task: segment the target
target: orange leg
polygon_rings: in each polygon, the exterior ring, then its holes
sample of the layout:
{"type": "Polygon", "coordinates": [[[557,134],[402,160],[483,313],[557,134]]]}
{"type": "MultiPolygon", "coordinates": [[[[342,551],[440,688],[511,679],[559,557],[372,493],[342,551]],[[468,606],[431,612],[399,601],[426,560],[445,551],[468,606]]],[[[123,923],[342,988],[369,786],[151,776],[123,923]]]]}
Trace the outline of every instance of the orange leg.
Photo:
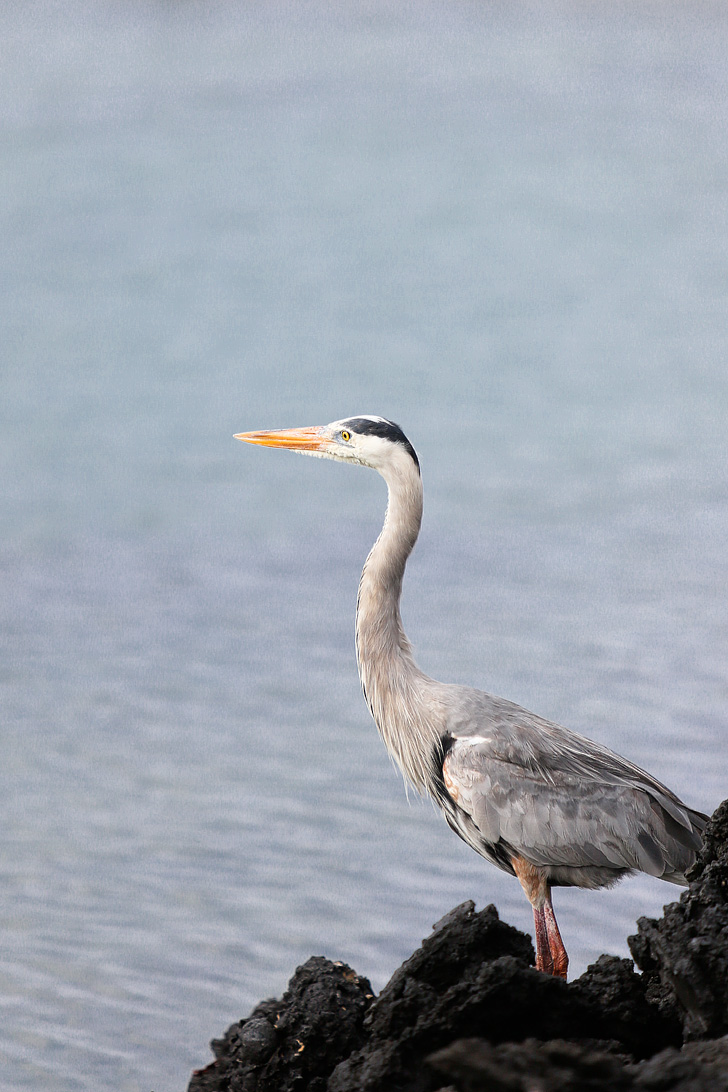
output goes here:
{"type": "Polygon", "coordinates": [[[551,900],[550,887],[543,871],[520,857],[514,856],[511,860],[514,870],[533,908],[536,945],[536,968],[547,974],[567,979],[568,957],[560,935],[551,900]]]}

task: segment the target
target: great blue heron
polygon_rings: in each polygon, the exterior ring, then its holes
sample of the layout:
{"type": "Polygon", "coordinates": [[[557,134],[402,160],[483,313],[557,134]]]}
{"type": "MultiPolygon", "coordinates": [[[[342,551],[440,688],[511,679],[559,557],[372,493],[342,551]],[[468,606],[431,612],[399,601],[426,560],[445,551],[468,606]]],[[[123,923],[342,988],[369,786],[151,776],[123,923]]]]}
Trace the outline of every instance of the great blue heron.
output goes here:
{"type": "Polygon", "coordinates": [[[538,969],[565,979],[569,962],[550,902],[552,886],[607,887],[636,870],[685,886],[685,874],[699,850],[707,816],[684,805],[674,793],[643,770],[604,747],[507,701],[476,689],[437,682],[418,669],[402,624],[399,606],[404,570],[421,528],[423,490],[417,454],[399,426],[379,416],[362,415],[318,427],[237,434],[239,440],[370,467],[382,474],[388,486],[388,504],[383,528],[363,567],[356,610],[356,650],[362,690],[384,743],[409,783],[440,806],[450,827],[478,853],[519,880],[533,908],[538,969]]]}

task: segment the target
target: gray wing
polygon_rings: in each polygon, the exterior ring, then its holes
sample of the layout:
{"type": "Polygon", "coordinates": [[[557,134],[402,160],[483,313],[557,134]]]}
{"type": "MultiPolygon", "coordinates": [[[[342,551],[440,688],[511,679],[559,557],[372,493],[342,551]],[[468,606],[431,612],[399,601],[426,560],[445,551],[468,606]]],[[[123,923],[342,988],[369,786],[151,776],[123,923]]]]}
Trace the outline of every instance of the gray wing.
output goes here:
{"type": "Polygon", "coordinates": [[[516,853],[537,866],[547,867],[552,882],[582,886],[600,886],[613,882],[626,872],[636,870],[681,883],[686,869],[694,862],[707,817],[685,806],[672,792],[641,769],[603,747],[509,703],[477,692],[466,691],[471,706],[473,693],[490,703],[486,711],[471,709],[466,721],[452,726],[453,741],[443,764],[443,780],[454,803],[470,819],[462,836],[487,856],[492,856],[485,847],[499,847],[500,854],[516,853]]]}

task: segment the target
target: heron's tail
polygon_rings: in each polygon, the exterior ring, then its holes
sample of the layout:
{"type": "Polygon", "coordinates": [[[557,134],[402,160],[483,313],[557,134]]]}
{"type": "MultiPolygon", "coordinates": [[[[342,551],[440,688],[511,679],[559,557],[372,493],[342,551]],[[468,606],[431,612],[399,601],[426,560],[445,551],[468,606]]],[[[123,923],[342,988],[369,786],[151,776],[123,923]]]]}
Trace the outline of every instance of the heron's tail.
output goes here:
{"type": "Polygon", "coordinates": [[[689,823],[689,826],[676,820],[673,814],[662,812],[666,836],[665,870],[662,875],[663,880],[683,886],[689,886],[685,873],[694,863],[703,845],[703,834],[710,816],[681,805],[681,809],[689,823]]]}

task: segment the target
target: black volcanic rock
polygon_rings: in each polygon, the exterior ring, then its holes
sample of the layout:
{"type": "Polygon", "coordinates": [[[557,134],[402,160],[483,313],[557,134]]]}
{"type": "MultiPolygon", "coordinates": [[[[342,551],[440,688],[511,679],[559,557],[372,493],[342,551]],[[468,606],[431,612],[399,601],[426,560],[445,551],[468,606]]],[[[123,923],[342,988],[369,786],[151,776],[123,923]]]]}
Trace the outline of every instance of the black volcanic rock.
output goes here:
{"type": "Polygon", "coordinates": [[[687,1043],[681,1051],[669,1049],[642,1063],[634,1069],[634,1087],[637,1092],[728,1092],[728,1039],[724,1038],[713,1042],[687,1043]]]}
{"type": "Polygon", "coordinates": [[[679,1022],[664,1018],[658,1008],[647,1001],[643,979],[635,974],[630,961],[604,956],[572,985],[532,969],[533,953],[529,938],[501,922],[493,905],[476,914],[470,901],[455,909],[392,978],[372,1006],[364,1022],[366,1042],[335,1069],[329,1081],[328,1092],[422,1092],[439,1087],[424,1059],[433,1051],[463,1037],[485,1038],[492,1044],[519,1042],[528,1037],[544,1040],[575,1039],[606,1045],[628,1057],[641,1058],[681,1041],[679,1022]]]}
{"type": "Polygon", "coordinates": [[[230,1027],[223,1039],[213,1041],[214,1062],[194,1074],[189,1085],[189,1092],[299,1092],[324,1092],[329,1074],[340,1059],[349,1055],[363,1042],[362,1023],[373,996],[369,982],[343,963],[333,963],[321,957],[313,957],[297,969],[281,1001],[267,1000],[258,1005],[249,1017],[230,1027]]]}
{"type": "Polygon", "coordinates": [[[579,1014],[569,1031],[566,1024],[559,1029],[559,1037],[571,1039],[578,1037],[612,1040],[620,1044],[620,1048],[636,1059],[646,1058],[669,1046],[679,1046],[682,1040],[680,1019],[672,1008],[663,1006],[648,990],[648,980],[634,972],[633,961],[603,954],[583,975],[568,986],[569,995],[579,1014]],[[578,1028],[583,1029],[583,1035],[578,1036],[573,1033],[578,1028]]]}
{"type": "MultiPolygon", "coordinates": [[[[508,1043],[496,1046],[482,1039],[456,1041],[427,1059],[440,1081],[448,1081],[447,1092],[642,1092],[728,1092],[728,1040],[723,1039],[713,1043],[689,1044],[681,1051],[671,1048],[638,1065],[625,1065],[622,1059],[588,1044],[559,1041],[541,1042],[529,1039],[519,1044],[508,1043]]],[[[439,1092],[446,1092],[438,1082],[439,1092]]]]}
{"type": "Polygon", "coordinates": [[[659,983],[668,999],[673,999],[682,1016],[685,1037],[689,1039],[724,1036],[728,1031],[728,801],[724,801],[714,813],[705,831],[703,852],[688,875],[690,885],[679,901],[666,906],[662,919],[639,918],[637,935],[629,938],[630,949],[637,964],[656,988],[659,983]]]}
{"type": "Polygon", "coordinates": [[[508,1043],[496,1046],[483,1039],[463,1039],[454,1042],[428,1059],[431,1068],[459,1092],[574,1092],[618,1092],[634,1088],[634,1082],[622,1061],[608,1052],[579,1044],[561,1041],[541,1042],[530,1039],[518,1044],[508,1043]]]}
{"type": "Polygon", "coordinates": [[[625,1092],[728,1092],[728,801],[716,811],[706,832],[705,850],[690,873],[690,889],[657,920],[642,919],[630,945],[642,975],[626,960],[604,955],[572,984],[535,971],[531,939],[501,921],[494,906],[476,913],[472,901],[462,904],[441,920],[416,952],[398,969],[375,1001],[369,983],[345,965],[314,957],[296,971],[282,1000],[265,1001],[212,1045],[216,1060],[193,1075],[188,1092],[557,1092],[625,1092]]]}
{"type": "Polygon", "coordinates": [[[365,1024],[369,1037],[376,1039],[399,1038],[409,1030],[425,1025],[430,1036],[437,1026],[446,1029],[452,1022],[451,1012],[467,1008],[483,968],[505,958],[509,966],[528,968],[534,961],[533,947],[529,937],[500,920],[496,909],[492,904],[477,914],[473,902],[469,900],[457,907],[435,925],[432,933],[415,952],[395,973],[384,988],[369,1012],[365,1024]]]}

